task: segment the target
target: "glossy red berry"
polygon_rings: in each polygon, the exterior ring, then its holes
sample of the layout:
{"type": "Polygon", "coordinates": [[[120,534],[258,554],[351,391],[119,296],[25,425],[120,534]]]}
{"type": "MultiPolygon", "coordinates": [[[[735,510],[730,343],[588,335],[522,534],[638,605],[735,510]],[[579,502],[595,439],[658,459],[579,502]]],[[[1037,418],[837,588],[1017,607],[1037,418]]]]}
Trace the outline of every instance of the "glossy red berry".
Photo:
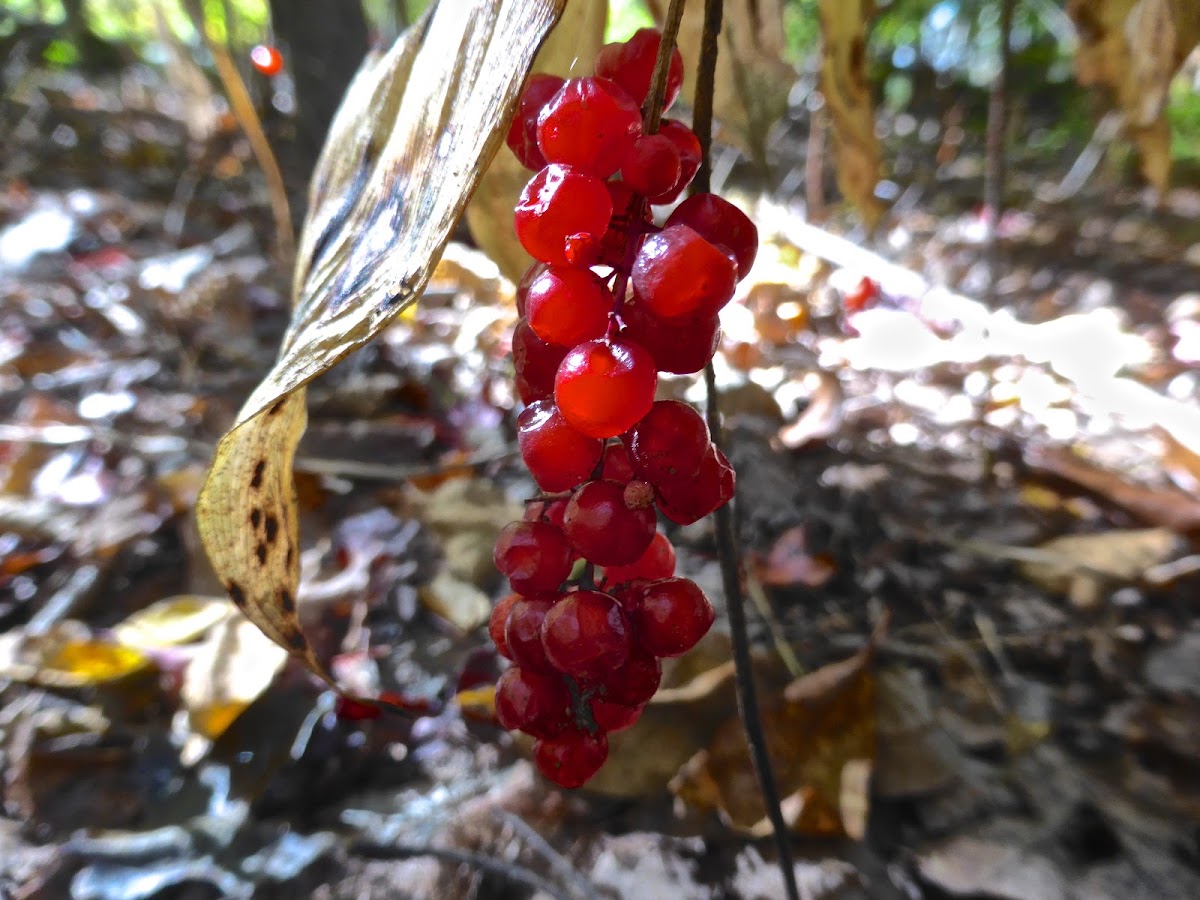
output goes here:
{"type": "Polygon", "coordinates": [[[637,193],[646,196],[660,195],[670,190],[679,180],[681,172],[681,157],[678,149],[672,140],[661,134],[641,136],[635,143],[621,170],[622,182],[637,193]]]}
{"type": "Polygon", "coordinates": [[[572,553],[563,532],[549,523],[521,521],[511,523],[503,528],[497,538],[493,554],[496,567],[508,578],[513,590],[524,595],[555,591],[568,576],[572,566],[572,553]]]}
{"type": "Polygon", "coordinates": [[[733,297],[737,273],[736,266],[724,253],[688,226],[676,224],[646,238],[639,249],[631,274],[631,281],[636,298],[653,314],[663,319],[716,315],[733,297]]]}
{"type": "MultiPolygon", "coordinates": [[[[594,69],[596,75],[611,79],[620,84],[639,107],[645,103],[651,84],[662,35],[656,28],[642,28],[625,42],[605,45],[598,54],[594,69]]],[[[663,109],[669,108],[678,96],[682,86],[684,75],[684,65],[679,49],[674,48],[670,59],[663,109]]]]}
{"type": "Polygon", "coordinates": [[[698,138],[686,125],[674,120],[665,120],[660,125],[659,134],[671,140],[680,156],[680,173],[676,182],[665,192],[649,197],[650,203],[657,205],[671,203],[677,199],[692,181],[698,171],[702,157],[702,151],[698,138]]]}
{"type": "Polygon", "coordinates": [[[660,532],[655,534],[645,552],[635,562],[625,566],[616,566],[606,567],[604,571],[605,587],[637,580],[655,580],[674,576],[676,561],[674,548],[666,536],[660,532]]]}
{"type": "Polygon", "coordinates": [[[600,264],[616,268],[628,268],[629,247],[639,242],[643,233],[653,229],[653,219],[649,207],[627,185],[619,181],[608,181],[607,185],[613,205],[613,211],[609,227],[602,239],[600,253],[600,264]]]}
{"type": "Polygon", "coordinates": [[[607,594],[592,590],[583,590],[569,593],[549,610],[542,624],[542,639],[547,658],[553,666],[562,672],[584,680],[594,679],[624,664],[630,653],[631,639],[625,615],[616,600],[607,594]]]}
{"type": "Polygon", "coordinates": [[[605,673],[595,687],[594,696],[604,701],[631,707],[640,707],[652,698],[660,686],[662,675],[662,664],[656,655],[638,644],[635,633],[635,643],[624,665],[605,673]]]}
{"type": "Polygon", "coordinates": [[[700,371],[711,361],[719,346],[721,333],[718,316],[700,316],[663,320],[636,301],[627,303],[622,307],[621,318],[625,326],[620,335],[650,351],[658,371],[676,374],[692,374],[700,371]]]}
{"type": "Polygon", "coordinates": [[[654,403],[649,411],[627,434],[624,439],[636,472],[643,478],[655,484],[665,479],[691,477],[697,473],[709,449],[710,437],[707,425],[698,412],[688,404],[673,400],[661,400],[654,403]]]}
{"type": "Polygon", "coordinates": [[[505,624],[505,640],[509,649],[510,659],[525,671],[554,672],[554,668],[547,659],[541,639],[541,628],[546,615],[555,604],[561,599],[561,595],[548,593],[522,598],[512,606],[505,624]]]}
{"type": "Polygon", "coordinates": [[[693,647],[710,629],[715,619],[715,612],[710,601],[696,583],[684,578],[669,578],[646,585],[638,594],[630,615],[639,642],[646,651],[660,657],[672,657],[680,655],[693,647]]]}
{"type": "Polygon", "coordinates": [[[653,401],[657,380],[655,361],[648,352],[635,343],[618,338],[587,341],[576,346],[567,353],[559,367],[555,382],[555,398],[560,410],[570,424],[583,433],[598,438],[614,437],[626,431],[648,411],[653,401]]]}
{"type": "Polygon", "coordinates": [[[591,712],[593,720],[600,731],[610,733],[622,731],[632,726],[641,717],[642,707],[630,707],[595,699],[591,703],[591,712]]]}
{"type": "Polygon", "coordinates": [[[662,480],[655,486],[658,499],[658,506],[663,515],[680,525],[692,524],[727,503],[733,496],[735,485],[734,470],[722,452],[711,446],[698,473],[690,478],[675,478],[662,480]]]}
{"type": "Polygon", "coordinates": [[[570,695],[561,675],[527,671],[515,666],[502,673],[497,683],[495,695],[496,717],[502,727],[511,730],[520,730],[538,737],[550,737],[563,732],[572,723],[570,695]]]}
{"type": "Polygon", "coordinates": [[[251,63],[256,70],[267,77],[275,76],[283,70],[284,61],[281,52],[274,46],[258,44],[250,52],[251,63]]]}
{"type": "Polygon", "coordinates": [[[613,305],[612,295],[597,276],[586,268],[550,266],[533,279],[527,288],[525,314],[531,328],[544,342],[568,347],[600,337],[605,333],[613,305]]]}
{"type": "Polygon", "coordinates": [[[604,449],[601,479],[626,484],[636,476],[626,448],[622,442],[609,442],[604,449]]]}
{"type": "Polygon", "coordinates": [[[621,168],[641,130],[641,116],[637,105],[617,83],[603,78],[588,77],[569,80],[544,106],[538,120],[537,133],[539,147],[548,162],[565,164],[600,178],[607,178],[621,168]]]}
{"type": "Polygon", "coordinates": [[[604,448],[601,439],[586,436],[569,425],[551,399],[531,403],[518,417],[518,443],[523,461],[541,489],[552,493],[570,490],[588,479],[600,460],[604,448]]]}
{"type": "Polygon", "coordinates": [[[577,235],[588,234],[600,240],[607,230],[612,211],[610,194],[602,180],[566,165],[550,164],[537,173],[526,185],[521,194],[514,215],[515,230],[522,245],[534,258],[555,265],[570,265],[567,250],[569,238],[578,241],[577,235]]]}
{"type": "Polygon", "coordinates": [[[526,316],[526,308],[529,288],[538,278],[544,272],[549,268],[547,264],[539,262],[535,262],[526,270],[516,288],[515,294],[516,308],[519,316],[523,318],[526,316]]]}
{"type": "Polygon", "coordinates": [[[591,735],[578,731],[568,731],[553,738],[544,738],[535,742],[533,752],[535,764],[544,777],[564,788],[577,788],[584,784],[599,771],[608,757],[608,741],[603,733],[591,735]]]}
{"type": "Polygon", "coordinates": [[[561,529],[564,515],[568,500],[562,498],[551,500],[539,500],[528,503],[526,506],[525,521],[545,521],[561,529]]]}
{"type": "Polygon", "coordinates": [[[521,320],[514,331],[512,342],[512,348],[517,387],[522,402],[528,403],[552,397],[558,369],[567,352],[567,348],[549,344],[539,339],[526,320],[521,320]]]}
{"type": "Polygon", "coordinates": [[[500,600],[493,609],[489,621],[488,629],[489,635],[499,654],[508,659],[512,660],[505,635],[505,630],[509,613],[512,607],[521,597],[516,594],[509,594],[500,600]]]}
{"type": "Polygon", "coordinates": [[[648,548],[655,534],[656,520],[653,504],[631,505],[627,497],[628,485],[607,481],[590,481],[581,486],[570,499],[564,514],[564,531],[572,546],[591,562],[604,566],[626,565],[636,562],[648,548]]]}
{"type": "Polygon", "coordinates": [[[537,143],[537,119],[543,107],[562,87],[565,79],[547,74],[534,74],[529,77],[519,102],[518,108],[506,137],[506,144],[526,168],[536,171],[548,164],[537,143]]]}
{"type": "Polygon", "coordinates": [[[712,244],[727,247],[734,253],[737,261],[737,278],[744,278],[751,268],[756,257],[758,246],[757,228],[745,213],[729,202],[712,193],[699,193],[687,198],[672,212],[666,223],[668,227],[678,224],[686,225],[712,244]]]}

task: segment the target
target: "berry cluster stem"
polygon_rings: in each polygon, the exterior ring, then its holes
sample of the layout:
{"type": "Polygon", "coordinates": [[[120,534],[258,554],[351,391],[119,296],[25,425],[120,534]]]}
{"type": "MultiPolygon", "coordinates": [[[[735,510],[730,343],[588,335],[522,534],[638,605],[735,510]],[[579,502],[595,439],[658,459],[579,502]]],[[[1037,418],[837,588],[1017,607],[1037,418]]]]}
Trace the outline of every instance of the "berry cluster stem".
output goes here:
{"type": "MultiPolygon", "coordinates": [[[[788,830],[780,804],[780,798],[761,715],[752,668],[740,566],[740,552],[732,511],[732,502],[716,510],[714,515],[715,535],[730,625],[739,711],[765,808],[771,822],[780,870],[789,900],[799,900],[788,830]]],[[[716,58],[723,15],[723,0],[705,0],[704,19],[693,106],[693,130],[701,144],[701,163],[692,187],[693,192],[708,192],[711,187],[711,151],[716,58]]],[[[723,448],[724,440],[714,368],[710,361],[704,371],[706,390],[706,414],[712,439],[715,445],[723,448]]],[[[668,16],[682,12],[682,0],[673,0],[668,16]]],[[[663,48],[669,43],[664,35],[663,48]]]]}

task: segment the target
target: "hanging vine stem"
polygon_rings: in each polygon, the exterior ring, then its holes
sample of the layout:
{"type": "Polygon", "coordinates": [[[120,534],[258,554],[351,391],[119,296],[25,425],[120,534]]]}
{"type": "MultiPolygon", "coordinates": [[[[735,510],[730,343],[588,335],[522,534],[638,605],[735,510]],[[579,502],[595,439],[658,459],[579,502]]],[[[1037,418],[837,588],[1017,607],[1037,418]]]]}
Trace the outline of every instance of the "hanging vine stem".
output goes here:
{"type": "MultiPolygon", "coordinates": [[[[715,533],[723,586],[730,623],[739,712],[766,811],[772,826],[780,870],[789,900],[799,900],[788,829],[784,818],[753,677],[740,564],[741,555],[730,502],[714,513],[715,533]]],[[[701,53],[698,64],[693,107],[693,129],[701,145],[701,163],[692,187],[693,192],[708,192],[711,186],[711,153],[716,60],[723,15],[723,0],[705,0],[701,53]]],[[[711,362],[705,368],[706,412],[711,437],[716,447],[723,448],[724,440],[714,368],[711,362]]],[[[673,0],[671,10],[682,6],[682,0],[673,0]]]]}

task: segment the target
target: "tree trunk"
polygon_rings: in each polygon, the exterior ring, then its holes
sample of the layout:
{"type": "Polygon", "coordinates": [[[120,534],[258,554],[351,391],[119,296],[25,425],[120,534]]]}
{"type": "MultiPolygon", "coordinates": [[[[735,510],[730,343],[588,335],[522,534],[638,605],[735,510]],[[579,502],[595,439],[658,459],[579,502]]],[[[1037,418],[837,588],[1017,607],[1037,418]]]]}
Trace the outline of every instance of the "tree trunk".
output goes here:
{"type": "Polygon", "coordinates": [[[298,223],[302,218],[307,184],[333,116],[350,81],[368,49],[368,28],[360,3],[353,0],[269,0],[275,34],[282,47],[294,82],[297,107],[291,144],[277,147],[293,197],[293,207],[298,223]]]}

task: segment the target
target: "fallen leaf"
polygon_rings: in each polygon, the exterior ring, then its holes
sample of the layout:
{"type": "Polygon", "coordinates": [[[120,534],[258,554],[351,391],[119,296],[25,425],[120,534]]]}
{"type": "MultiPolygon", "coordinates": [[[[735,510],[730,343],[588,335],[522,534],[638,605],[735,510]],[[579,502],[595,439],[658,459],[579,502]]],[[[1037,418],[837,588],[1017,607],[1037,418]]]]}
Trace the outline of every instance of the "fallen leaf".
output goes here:
{"type": "Polygon", "coordinates": [[[63,622],[49,630],[35,635],[28,635],[18,629],[0,636],[0,677],[20,682],[61,689],[74,689],[104,685],[146,672],[151,668],[151,660],[137,649],[91,635],[85,627],[76,622],[63,622]]]}
{"type": "Polygon", "coordinates": [[[492,605],[489,596],[472,584],[444,571],[438,573],[430,582],[419,589],[419,596],[424,606],[462,631],[469,631],[483,624],[490,616],[492,605]]]}
{"type": "Polygon", "coordinates": [[[199,639],[211,628],[235,611],[227,598],[204,597],[184,595],[162,600],[128,617],[113,629],[114,636],[122,645],[140,650],[154,650],[190,643],[199,639]]]}
{"type": "MultiPolygon", "coordinates": [[[[868,801],[863,787],[876,755],[876,691],[870,665],[882,628],[856,655],[803,676],[786,687],[780,700],[766,706],[761,717],[779,791],[784,798],[784,813],[792,828],[805,834],[836,835],[861,832],[868,801]]],[[[741,721],[735,716],[720,727],[711,743],[683,768],[669,787],[684,802],[702,809],[715,808],[731,826],[758,836],[769,834],[771,829],[760,794],[741,721]]]]}
{"type": "Polygon", "coordinates": [[[788,449],[798,449],[812,442],[826,439],[837,433],[844,421],[845,394],[839,378],[831,372],[821,371],[816,374],[819,380],[809,404],[797,420],[781,429],[778,434],[779,442],[788,449]]]}
{"type": "Polygon", "coordinates": [[[960,835],[941,842],[917,855],[917,867],[922,877],[950,896],[996,898],[1000,900],[1065,900],[1069,896],[1067,883],[1063,875],[1050,860],[1017,844],[989,838],[960,835]]]}
{"type": "Polygon", "coordinates": [[[1179,488],[1196,496],[1200,496],[1200,448],[1185,442],[1165,428],[1157,428],[1156,433],[1163,445],[1162,460],[1163,469],[1179,488]]]}
{"type": "Polygon", "coordinates": [[[783,587],[798,585],[814,588],[822,586],[836,573],[836,567],[832,559],[826,554],[811,555],[807,546],[806,530],[804,526],[796,526],[784,532],[775,542],[765,558],[755,555],[751,557],[751,563],[754,567],[756,577],[764,585],[783,587]]]}
{"type": "Polygon", "coordinates": [[[332,684],[330,677],[301,630],[295,607],[299,581],[299,531],[293,469],[296,447],[306,424],[305,385],[372,338],[419,295],[487,165],[501,143],[522,82],[541,43],[562,12],[566,0],[481,0],[468,6],[440,4],[398,39],[388,53],[364,61],[335,117],[312,179],[308,216],[301,237],[294,276],[292,317],[278,360],[241,409],[231,430],[221,440],[196,507],[201,536],[220,580],[240,609],[270,638],[332,684]]]}
{"type": "Polygon", "coordinates": [[[1020,565],[1021,574],[1050,593],[1070,593],[1074,596],[1082,596],[1091,586],[1106,579],[1119,582],[1137,581],[1151,567],[1164,563],[1179,551],[1182,543],[1175,532],[1164,528],[1134,530],[1116,530],[1094,534],[1063,536],[1044,543],[1038,549],[1048,557],[1045,561],[1027,561],[1020,565]]]}

